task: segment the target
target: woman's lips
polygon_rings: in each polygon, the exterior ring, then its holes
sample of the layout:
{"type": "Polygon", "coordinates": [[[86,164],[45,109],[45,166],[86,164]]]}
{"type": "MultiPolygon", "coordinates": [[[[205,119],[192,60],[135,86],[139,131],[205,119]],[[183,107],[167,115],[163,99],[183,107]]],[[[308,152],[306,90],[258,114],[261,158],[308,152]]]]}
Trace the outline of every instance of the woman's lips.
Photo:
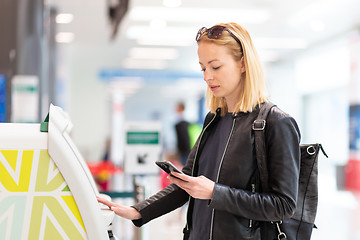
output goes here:
{"type": "Polygon", "coordinates": [[[215,85],[211,85],[209,86],[211,90],[211,91],[215,91],[221,86],[215,85]]]}

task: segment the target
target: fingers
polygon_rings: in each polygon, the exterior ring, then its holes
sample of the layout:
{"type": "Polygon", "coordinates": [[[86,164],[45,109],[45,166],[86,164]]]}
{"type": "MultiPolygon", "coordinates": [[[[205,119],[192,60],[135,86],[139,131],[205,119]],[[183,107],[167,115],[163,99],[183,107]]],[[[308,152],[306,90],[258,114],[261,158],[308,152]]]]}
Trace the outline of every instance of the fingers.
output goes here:
{"type": "Polygon", "coordinates": [[[110,202],[106,199],[101,197],[96,196],[98,202],[105,204],[108,202],[110,202]]]}
{"type": "Polygon", "coordinates": [[[183,174],[175,173],[171,172],[173,176],[169,176],[170,181],[172,182],[184,190],[190,195],[195,198],[202,199],[210,199],[212,198],[215,182],[203,176],[194,177],[183,174]],[[182,179],[177,179],[177,178],[181,178],[182,179]]]}
{"type": "Polygon", "coordinates": [[[168,178],[170,181],[178,186],[189,193],[189,188],[191,188],[192,184],[190,183],[194,182],[193,177],[187,175],[174,172],[171,172],[171,175],[168,176],[168,178]]]}
{"type": "Polygon", "coordinates": [[[104,198],[100,197],[96,197],[98,202],[104,204],[108,206],[109,208],[117,206],[116,205],[116,204],[104,198]]]}
{"type": "Polygon", "coordinates": [[[100,203],[107,205],[110,209],[112,211],[119,216],[124,218],[132,220],[141,218],[141,215],[135,208],[121,205],[119,204],[117,204],[106,199],[101,197],[97,197],[97,201],[100,203]]]}
{"type": "Polygon", "coordinates": [[[178,186],[183,189],[186,190],[186,183],[187,185],[188,181],[183,180],[171,174],[171,175],[168,176],[168,178],[170,181],[178,186]]]}
{"type": "Polygon", "coordinates": [[[185,174],[179,173],[174,171],[170,173],[172,174],[170,175],[172,175],[184,181],[189,182],[191,178],[192,177],[185,174]]]}

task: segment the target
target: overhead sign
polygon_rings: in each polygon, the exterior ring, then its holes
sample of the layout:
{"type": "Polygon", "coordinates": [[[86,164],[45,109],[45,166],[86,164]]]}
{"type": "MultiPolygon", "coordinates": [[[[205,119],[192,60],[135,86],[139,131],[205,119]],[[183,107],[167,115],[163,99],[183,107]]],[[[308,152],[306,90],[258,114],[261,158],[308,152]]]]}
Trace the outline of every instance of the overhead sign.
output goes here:
{"type": "Polygon", "coordinates": [[[186,73],[182,72],[167,71],[159,70],[143,70],[135,69],[137,70],[130,69],[104,68],[99,71],[98,75],[101,80],[106,82],[110,81],[124,77],[125,78],[141,78],[147,81],[156,82],[168,81],[172,81],[178,79],[190,78],[196,80],[202,81],[203,77],[200,72],[190,72],[186,73]]]}

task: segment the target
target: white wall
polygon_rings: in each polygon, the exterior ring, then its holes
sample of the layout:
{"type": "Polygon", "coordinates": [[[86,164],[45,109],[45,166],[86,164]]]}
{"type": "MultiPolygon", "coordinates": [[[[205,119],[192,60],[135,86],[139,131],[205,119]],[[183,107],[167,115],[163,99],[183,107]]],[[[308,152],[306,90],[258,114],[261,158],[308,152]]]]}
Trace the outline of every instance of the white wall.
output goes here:
{"type": "Polygon", "coordinates": [[[321,142],[331,157],[328,161],[332,161],[336,164],[344,164],[348,161],[349,147],[349,88],[351,63],[350,65],[349,39],[350,35],[346,35],[324,43],[316,48],[310,49],[297,59],[296,64],[295,71],[297,79],[297,85],[303,98],[303,113],[304,129],[303,140],[307,142],[321,142]]]}
{"type": "Polygon", "coordinates": [[[75,46],[70,47],[64,46],[59,50],[65,52],[66,58],[62,64],[66,65],[69,70],[68,75],[68,79],[66,85],[69,99],[64,108],[69,114],[74,125],[72,136],[75,143],[86,160],[91,161],[100,159],[104,151],[105,143],[110,131],[109,126],[110,126],[109,113],[110,102],[108,94],[107,84],[98,80],[98,69],[110,59],[116,60],[106,51],[101,52],[101,49],[95,49],[91,46],[75,46]]]}
{"type": "Polygon", "coordinates": [[[295,69],[295,65],[293,61],[288,61],[286,62],[282,62],[270,65],[267,66],[265,71],[267,84],[268,86],[271,101],[284,111],[290,114],[297,122],[302,131],[302,108],[301,95],[297,87],[296,82],[295,69]]]}

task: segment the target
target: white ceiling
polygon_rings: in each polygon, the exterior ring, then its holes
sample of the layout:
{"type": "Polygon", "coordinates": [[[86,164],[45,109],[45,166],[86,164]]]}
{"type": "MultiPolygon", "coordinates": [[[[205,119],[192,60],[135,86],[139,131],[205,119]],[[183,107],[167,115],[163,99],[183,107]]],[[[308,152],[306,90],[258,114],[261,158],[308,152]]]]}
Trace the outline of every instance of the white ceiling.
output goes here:
{"type": "Polygon", "coordinates": [[[181,6],[177,8],[171,8],[163,6],[163,0],[130,0],[130,8],[120,25],[118,33],[115,40],[110,40],[111,32],[112,31],[107,13],[107,5],[110,0],[47,0],[46,5],[56,7],[58,13],[70,13],[74,15],[74,20],[68,24],[58,24],[57,32],[73,32],[75,37],[71,45],[87,45],[97,48],[110,47],[123,60],[119,64],[120,68],[132,67],[141,69],[141,64],[148,64],[143,68],[162,68],[170,70],[189,70],[187,63],[197,61],[195,37],[197,30],[203,26],[209,27],[220,22],[234,21],[244,25],[249,31],[255,43],[264,62],[274,62],[293,57],[296,54],[345,33],[350,32],[360,26],[360,0],[221,0],[182,0],[181,6]],[[164,40],[166,45],[140,45],[134,37],[140,37],[144,40],[164,40]],[[156,49],[156,53],[149,53],[141,59],[130,57],[137,52],[146,53],[148,49],[153,47],[166,49],[156,49]],[[171,55],[166,60],[162,59],[162,51],[169,50],[171,55]],[[150,28],[151,23],[157,23],[165,23],[165,27],[150,28]],[[180,46],[188,43],[191,45],[185,46],[180,46]],[[142,49],[131,49],[137,47],[142,49]]]}

